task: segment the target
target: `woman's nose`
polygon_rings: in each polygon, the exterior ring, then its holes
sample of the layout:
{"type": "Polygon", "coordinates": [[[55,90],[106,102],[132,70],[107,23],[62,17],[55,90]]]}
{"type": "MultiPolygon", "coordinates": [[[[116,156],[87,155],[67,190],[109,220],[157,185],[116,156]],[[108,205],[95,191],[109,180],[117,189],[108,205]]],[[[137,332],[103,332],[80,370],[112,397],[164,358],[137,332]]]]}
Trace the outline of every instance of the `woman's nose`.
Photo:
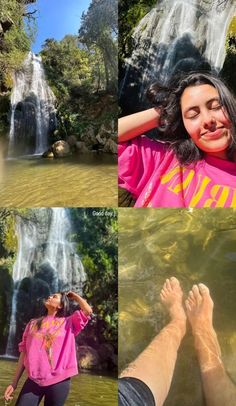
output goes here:
{"type": "Polygon", "coordinates": [[[216,124],[216,120],[213,114],[211,113],[213,112],[204,112],[202,115],[202,119],[203,127],[207,129],[215,128],[216,124]]]}

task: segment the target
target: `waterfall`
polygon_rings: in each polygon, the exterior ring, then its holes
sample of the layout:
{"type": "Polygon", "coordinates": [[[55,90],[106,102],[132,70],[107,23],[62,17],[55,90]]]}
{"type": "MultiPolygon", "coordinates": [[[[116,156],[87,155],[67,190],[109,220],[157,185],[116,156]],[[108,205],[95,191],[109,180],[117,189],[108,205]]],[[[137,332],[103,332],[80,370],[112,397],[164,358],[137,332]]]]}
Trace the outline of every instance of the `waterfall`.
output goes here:
{"type": "Polygon", "coordinates": [[[12,311],[10,321],[10,327],[6,352],[6,356],[12,356],[15,352],[15,337],[17,329],[17,323],[18,293],[21,288],[21,284],[25,277],[36,281],[34,288],[36,287],[41,296],[42,289],[46,290],[46,295],[50,294],[57,291],[72,290],[81,293],[86,276],[82,263],[75,249],[74,243],[69,240],[72,232],[72,227],[70,219],[69,210],[64,208],[53,208],[51,209],[34,209],[34,220],[17,217],[16,224],[16,232],[18,240],[18,248],[17,257],[13,269],[13,273],[14,289],[12,303],[12,311]]]}
{"type": "Polygon", "coordinates": [[[68,241],[68,235],[71,231],[71,225],[67,209],[63,208],[52,208],[52,217],[50,230],[47,242],[47,246],[45,258],[58,273],[62,282],[61,290],[69,290],[73,285],[73,289],[76,288],[81,291],[82,285],[85,280],[85,275],[82,263],[78,255],[74,251],[74,247],[72,243],[68,241]],[[74,273],[78,268],[80,271],[81,280],[76,280],[76,276],[74,273]]]}
{"type": "Polygon", "coordinates": [[[37,56],[30,52],[24,62],[22,69],[15,72],[13,78],[14,84],[11,99],[11,114],[10,127],[8,157],[17,155],[36,154],[42,154],[48,147],[48,138],[49,132],[54,130],[56,125],[56,118],[54,104],[55,100],[55,96],[46,82],[44,70],[41,57],[37,56]]]}
{"type": "Polygon", "coordinates": [[[184,70],[197,70],[200,62],[209,63],[212,69],[219,71],[223,65],[225,57],[225,41],[228,27],[236,11],[235,0],[158,0],[157,4],[138,24],[133,33],[134,46],[132,55],[126,62],[126,68],[125,75],[120,87],[121,104],[132,106],[137,98],[140,104],[144,97],[148,85],[156,80],[165,83],[173,73],[179,69],[184,70]]]}

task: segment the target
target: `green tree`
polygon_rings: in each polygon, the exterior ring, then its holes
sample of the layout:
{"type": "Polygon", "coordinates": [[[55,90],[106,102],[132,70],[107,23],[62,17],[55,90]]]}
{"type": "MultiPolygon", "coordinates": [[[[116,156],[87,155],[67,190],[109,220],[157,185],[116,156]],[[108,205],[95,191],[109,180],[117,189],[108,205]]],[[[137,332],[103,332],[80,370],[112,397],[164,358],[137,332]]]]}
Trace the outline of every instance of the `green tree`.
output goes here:
{"type": "Polygon", "coordinates": [[[119,61],[121,65],[125,58],[130,56],[132,52],[133,46],[132,34],[134,29],[142,18],[157,4],[157,0],[119,0],[119,61]]]}
{"type": "Polygon", "coordinates": [[[86,295],[93,307],[94,312],[97,316],[95,324],[92,331],[96,330],[99,337],[112,343],[117,348],[118,295],[117,291],[118,277],[117,266],[118,268],[117,236],[117,210],[113,209],[79,209],[72,209],[72,215],[73,223],[78,232],[74,237],[78,244],[78,252],[81,256],[88,277],[84,291],[86,295]]]}
{"type": "Polygon", "coordinates": [[[106,82],[106,90],[113,91],[117,88],[117,43],[118,19],[117,0],[92,0],[87,12],[88,13],[83,13],[81,21],[81,26],[79,30],[79,40],[83,43],[90,49],[99,49],[103,59],[106,82]]]}

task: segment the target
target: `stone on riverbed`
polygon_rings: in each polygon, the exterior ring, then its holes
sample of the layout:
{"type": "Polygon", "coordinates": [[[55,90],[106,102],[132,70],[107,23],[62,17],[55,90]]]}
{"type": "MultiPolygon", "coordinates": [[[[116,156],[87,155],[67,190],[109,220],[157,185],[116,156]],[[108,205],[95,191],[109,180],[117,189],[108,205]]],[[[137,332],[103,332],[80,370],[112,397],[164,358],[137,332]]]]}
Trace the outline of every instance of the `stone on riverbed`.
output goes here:
{"type": "Polygon", "coordinates": [[[52,146],[52,150],[55,157],[58,158],[65,157],[69,155],[70,155],[70,146],[66,141],[62,140],[55,142],[52,146]]]}

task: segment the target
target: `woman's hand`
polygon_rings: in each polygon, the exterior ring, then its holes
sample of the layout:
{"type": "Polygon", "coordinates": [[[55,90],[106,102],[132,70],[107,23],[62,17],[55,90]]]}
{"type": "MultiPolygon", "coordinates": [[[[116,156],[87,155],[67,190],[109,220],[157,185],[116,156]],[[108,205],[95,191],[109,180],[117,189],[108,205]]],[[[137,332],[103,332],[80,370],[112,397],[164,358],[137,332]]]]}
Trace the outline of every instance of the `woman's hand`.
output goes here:
{"type": "Polygon", "coordinates": [[[76,301],[79,295],[74,292],[70,291],[68,292],[67,293],[67,297],[71,300],[75,300],[76,301]]]}
{"type": "Polygon", "coordinates": [[[6,389],[4,394],[4,398],[7,402],[8,401],[13,399],[13,396],[11,396],[15,389],[15,388],[11,383],[6,389]]]}
{"type": "Polygon", "coordinates": [[[70,291],[67,293],[67,297],[71,300],[73,300],[77,302],[84,313],[88,316],[92,314],[92,309],[85,299],[84,299],[79,295],[74,292],[70,291]]]}

